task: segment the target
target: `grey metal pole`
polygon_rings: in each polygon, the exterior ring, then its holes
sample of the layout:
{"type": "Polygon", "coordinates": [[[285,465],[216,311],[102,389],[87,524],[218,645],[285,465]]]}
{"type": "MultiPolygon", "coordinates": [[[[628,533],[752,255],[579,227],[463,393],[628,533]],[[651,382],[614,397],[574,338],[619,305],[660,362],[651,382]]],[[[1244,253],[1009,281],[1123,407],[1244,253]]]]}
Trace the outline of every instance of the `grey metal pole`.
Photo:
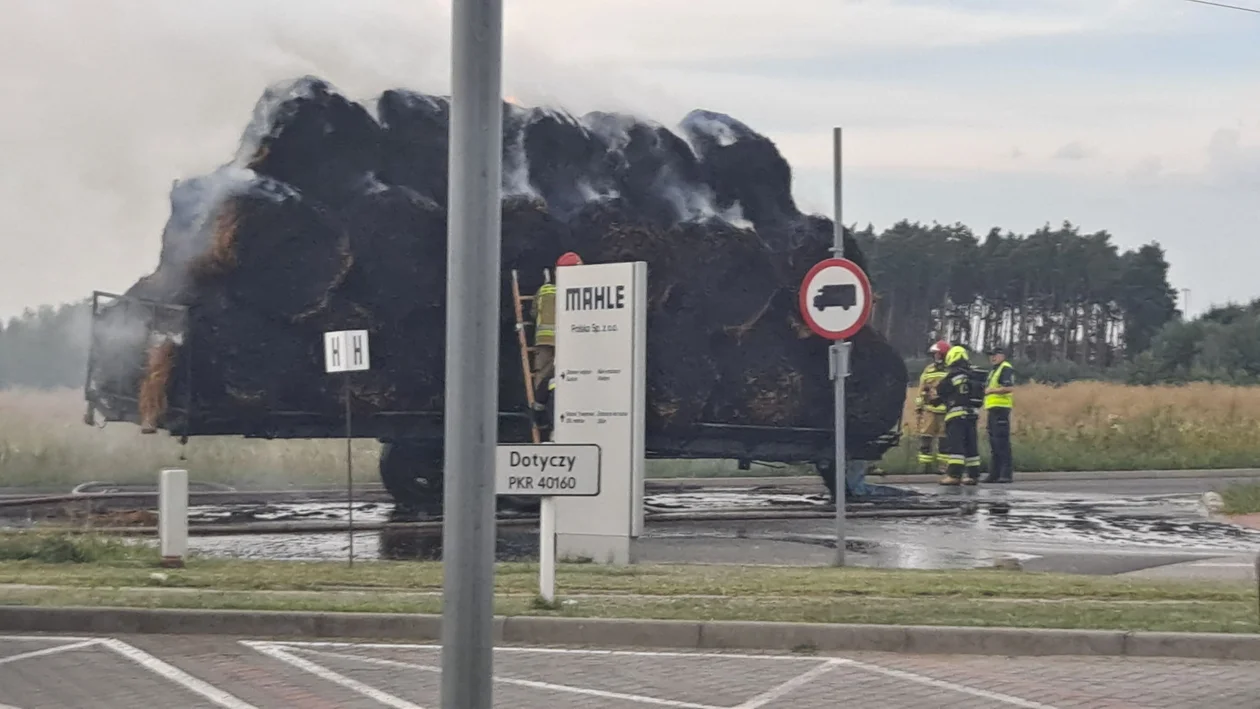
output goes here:
{"type": "MultiPolygon", "coordinates": [[[[836,513],[835,517],[836,533],[836,545],[835,566],[845,566],[846,526],[845,514],[846,500],[845,481],[846,477],[845,404],[845,379],[848,375],[849,353],[849,342],[836,340],[831,349],[831,371],[834,383],[835,437],[836,513]]],[[[844,258],[842,195],[842,128],[836,126],[833,131],[834,211],[834,236],[833,255],[838,258],[844,258]]]]}
{"type": "Polygon", "coordinates": [[[345,401],[347,488],[348,543],[348,565],[352,567],[354,559],[354,504],[352,454],[352,431],[351,424],[352,418],[350,396],[350,372],[343,373],[343,394],[345,401]]]}
{"type": "Polygon", "coordinates": [[[443,561],[444,583],[442,634],[441,706],[445,709],[492,709],[495,512],[494,468],[497,439],[502,150],[502,0],[455,0],[453,7],[452,56],[452,103],[450,123],[447,288],[447,346],[446,350],[443,561]]]}

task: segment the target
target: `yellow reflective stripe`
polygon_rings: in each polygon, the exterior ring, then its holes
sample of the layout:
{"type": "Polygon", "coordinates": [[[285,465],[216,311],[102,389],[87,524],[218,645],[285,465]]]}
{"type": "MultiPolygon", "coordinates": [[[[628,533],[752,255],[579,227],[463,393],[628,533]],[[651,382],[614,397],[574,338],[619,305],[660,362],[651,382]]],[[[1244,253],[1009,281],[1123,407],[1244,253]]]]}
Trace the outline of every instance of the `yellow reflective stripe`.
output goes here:
{"type": "Polygon", "coordinates": [[[537,292],[534,300],[535,316],[535,325],[534,332],[535,344],[543,344],[550,345],[554,344],[555,329],[554,314],[554,305],[556,293],[556,287],[551,284],[544,284],[537,292]]]}
{"type": "MultiPolygon", "coordinates": [[[[986,394],[984,398],[984,406],[986,409],[993,408],[1013,408],[1013,394],[1007,394],[986,394]]],[[[1002,371],[1006,368],[1013,367],[1008,362],[1004,361],[991,371],[986,386],[988,388],[993,388],[998,386],[998,381],[1002,371]]]]}

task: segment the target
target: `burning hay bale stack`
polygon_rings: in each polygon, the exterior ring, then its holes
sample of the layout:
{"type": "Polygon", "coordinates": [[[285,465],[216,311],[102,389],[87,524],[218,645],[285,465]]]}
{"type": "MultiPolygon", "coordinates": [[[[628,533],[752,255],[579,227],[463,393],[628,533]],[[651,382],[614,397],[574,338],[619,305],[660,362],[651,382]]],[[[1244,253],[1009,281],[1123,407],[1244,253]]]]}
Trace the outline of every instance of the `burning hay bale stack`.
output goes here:
{"type": "MultiPolygon", "coordinates": [[[[160,408],[189,400],[194,411],[238,417],[242,434],[266,412],[339,413],[339,384],[323,376],[321,332],[366,328],[372,335],[373,368],[355,377],[352,406],[363,411],[439,411],[443,406],[446,302],[447,99],[398,90],[383,93],[374,114],[310,77],[270,89],[259,103],[234,161],[205,176],[176,183],[157,271],[136,283],[127,295],[188,307],[188,329],[181,341],[142,342],[147,333],[111,339],[107,369],[113,391],[145,392],[146,416],[162,426],[160,408]]],[[[559,112],[505,105],[500,399],[504,410],[521,410],[525,400],[513,325],[509,270],[518,270],[524,292],[533,292],[561,252],[575,250],[589,263],[644,259],[649,265],[648,362],[649,430],[686,429],[699,422],[827,428],[832,417],[825,342],[809,334],[796,311],[795,291],[809,266],[830,254],[831,222],[799,213],[791,198],[791,170],[769,140],[720,113],[695,112],[683,122],[681,134],[625,116],[601,113],[575,118],[559,112]]],[[[855,338],[849,392],[849,439],[858,446],[896,426],[906,385],[905,363],[876,332],[866,329],[855,338]]],[[[113,315],[120,332],[135,318],[113,315]]],[[[850,238],[847,253],[862,260],[850,238]]]]}

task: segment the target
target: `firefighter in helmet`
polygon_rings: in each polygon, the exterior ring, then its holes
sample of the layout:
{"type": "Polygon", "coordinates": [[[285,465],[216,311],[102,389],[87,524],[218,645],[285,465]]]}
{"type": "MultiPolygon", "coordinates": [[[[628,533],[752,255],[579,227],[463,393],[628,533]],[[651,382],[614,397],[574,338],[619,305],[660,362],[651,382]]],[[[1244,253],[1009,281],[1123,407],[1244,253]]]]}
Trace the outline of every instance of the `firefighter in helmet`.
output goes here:
{"type": "Polygon", "coordinates": [[[915,408],[918,427],[919,441],[918,461],[924,473],[943,472],[946,461],[944,449],[942,445],[945,432],[944,418],[946,408],[942,405],[935,405],[928,403],[934,395],[936,386],[947,374],[944,359],[949,347],[947,342],[941,340],[934,343],[928,350],[933,359],[923,370],[919,379],[919,387],[915,402],[915,408]]]}
{"type": "Polygon", "coordinates": [[[945,406],[945,425],[948,465],[945,475],[940,479],[940,484],[951,486],[962,484],[975,485],[979,482],[980,460],[978,445],[978,410],[983,403],[984,389],[984,380],[977,381],[977,371],[972,368],[967,350],[961,346],[953,346],[947,351],[944,361],[947,372],[937,385],[935,394],[931,403],[945,406]]]}
{"type": "MultiPolygon", "coordinates": [[[[534,337],[535,356],[532,377],[535,387],[535,400],[536,422],[543,428],[554,430],[554,409],[555,319],[557,290],[555,284],[546,280],[536,293],[533,301],[535,318],[534,337]]],[[[567,252],[558,257],[556,267],[583,265],[582,259],[575,252],[567,252]]]]}

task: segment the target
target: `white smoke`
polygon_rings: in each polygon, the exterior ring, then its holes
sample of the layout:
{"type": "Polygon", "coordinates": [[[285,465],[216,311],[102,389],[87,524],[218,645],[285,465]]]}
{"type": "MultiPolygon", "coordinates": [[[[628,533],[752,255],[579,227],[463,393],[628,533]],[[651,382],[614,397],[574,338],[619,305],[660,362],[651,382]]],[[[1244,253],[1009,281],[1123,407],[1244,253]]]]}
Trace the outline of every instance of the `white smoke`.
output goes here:
{"type": "MultiPolygon", "coordinates": [[[[523,130],[519,130],[513,135],[504,135],[505,145],[502,169],[502,188],[504,198],[523,197],[540,200],[540,196],[529,180],[529,164],[524,142],[525,134],[523,130]]],[[[521,124],[526,123],[530,114],[529,110],[509,103],[506,109],[512,119],[521,124]]]]}
{"type": "MultiPolygon", "coordinates": [[[[307,75],[321,76],[369,108],[381,91],[402,86],[437,95],[450,91],[450,2],[446,0],[229,0],[194,2],[180,0],[12,0],[4,2],[0,33],[0,84],[6,104],[0,115],[0,222],[5,228],[0,266],[0,316],[18,313],[27,305],[80,299],[93,288],[120,291],[155,267],[172,181],[207,172],[232,160],[261,92],[275,82],[307,75]]],[[[685,110],[686,102],[620,73],[616,67],[583,65],[551,59],[547,12],[510,9],[505,26],[504,90],[528,104],[550,103],[623,109],[632,104],[672,113],[685,110]]]]}

